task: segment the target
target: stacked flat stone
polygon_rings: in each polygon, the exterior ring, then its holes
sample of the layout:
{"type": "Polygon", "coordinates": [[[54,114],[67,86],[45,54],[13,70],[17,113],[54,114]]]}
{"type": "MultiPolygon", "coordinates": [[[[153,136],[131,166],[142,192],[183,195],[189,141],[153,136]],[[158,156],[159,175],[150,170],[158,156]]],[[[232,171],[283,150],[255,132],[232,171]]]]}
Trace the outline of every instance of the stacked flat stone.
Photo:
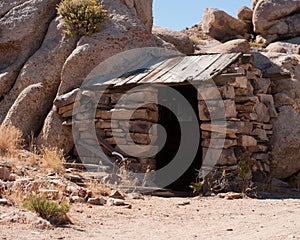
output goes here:
{"type": "MultiPolygon", "coordinates": [[[[252,63],[253,59],[251,55],[245,54],[238,62],[224,70],[223,73],[215,77],[214,81],[217,86],[222,98],[224,104],[226,117],[226,126],[219,124],[222,127],[218,127],[218,114],[214,112],[219,110],[220,100],[213,99],[217,96],[213,93],[215,88],[210,89],[204,94],[198,96],[199,104],[199,116],[203,123],[201,124],[202,136],[203,160],[209,147],[218,149],[222,148],[222,153],[217,163],[216,168],[223,170],[233,170],[238,169],[238,164],[241,160],[250,167],[251,173],[248,177],[254,181],[263,182],[267,182],[270,175],[269,141],[272,134],[272,128],[271,119],[277,116],[272,95],[270,95],[270,91],[271,81],[267,78],[263,78],[259,69],[253,67],[252,63]],[[224,127],[225,127],[226,137],[224,144],[218,144],[223,142],[213,139],[213,144],[210,145],[212,134],[212,128],[218,131],[213,134],[215,138],[223,138],[224,127]],[[214,119],[210,119],[210,115],[208,109],[209,104],[211,112],[210,112],[214,119]],[[215,126],[212,127],[212,121],[215,126]],[[214,104],[217,108],[213,108],[214,104]]],[[[220,114],[220,122],[225,115],[220,114]]]]}

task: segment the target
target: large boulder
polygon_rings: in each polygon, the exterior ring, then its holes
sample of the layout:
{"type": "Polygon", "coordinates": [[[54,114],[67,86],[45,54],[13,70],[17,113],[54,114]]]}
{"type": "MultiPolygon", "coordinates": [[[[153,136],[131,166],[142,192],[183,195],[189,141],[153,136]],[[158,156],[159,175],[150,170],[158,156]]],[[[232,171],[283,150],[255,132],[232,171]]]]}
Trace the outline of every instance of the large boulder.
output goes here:
{"type": "Polygon", "coordinates": [[[194,52],[194,45],[193,43],[187,35],[181,32],[176,31],[161,27],[155,26],[154,26],[152,30],[152,33],[165,41],[174,45],[177,50],[185,54],[193,54],[194,52]]]}
{"type": "Polygon", "coordinates": [[[296,0],[289,0],[291,1],[283,0],[261,0],[256,3],[254,10],[253,19],[254,31],[262,37],[266,43],[272,42],[278,39],[285,39],[293,37],[300,35],[300,1],[296,0]]]}
{"type": "Polygon", "coordinates": [[[153,12],[152,10],[153,0],[125,0],[125,2],[127,6],[143,23],[148,31],[151,32],[153,24],[153,12]]]}
{"type": "Polygon", "coordinates": [[[259,1],[261,0],[252,0],[252,9],[253,11],[255,7],[258,2],[259,1]]]}
{"type": "Polygon", "coordinates": [[[0,4],[0,18],[4,16],[7,13],[13,8],[19,5],[20,5],[26,1],[28,0],[14,0],[12,1],[1,1],[0,4]]]}
{"type": "Polygon", "coordinates": [[[275,42],[268,45],[266,49],[270,52],[274,52],[292,54],[300,54],[300,37],[295,37],[297,38],[290,39],[288,40],[275,42]]]}
{"type": "Polygon", "coordinates": [[[272,159],[271,166],[271,173],[274,178],[285,179],[300,171],[300,134],[299,136],[300,128],[300,55],[291,55],[276,53],[255,53],[254,56],[256,66],[262,70],[263,76],[270,77],[272,81],[272,93],[274,97],[275,105],[278,112],[278,117],[273,119],[273,135],[271,141],[271,155],[272,159]]]}
{"type": "Polygon", "coordinates": [[[45,119],[43,127],[39,137],[37,140],[38,147],[41,148],[46,147],[63,149],[64,153],[69,153],[72,149],[74,145],[73,137],[72,132],[72,127],[63,125],[64,119],[61,118],[55,110],[51,110],[45,119]]]}
{"type": "Polygon", "coordinates": [[[229,15],[225,12],[221,10],[214,8],[206,8],[203,15],[202,26],[203,32],[205,33],[209,36],[213,38],[222,42],[223,42],[236,38],[238,35],[243,36],[251,31],[249,24],[246,23],[229,15]]]}
{"type": "Polygon", "coordinates": [[[252,10],[246,6],[242,6],[242,7],[238,9],[238,11],[237,15],[238,19],[248,24],[252,24],[252,22],[253,10],[252,10]]]}
{"type": "Polygon", "coordinates": [[[55,7],[59,0],[33,0],[31,1],[5,1],[1,3],[4,9],[0,8],[4,15],[0,20],[0,53],[0,98],[4,96],[11,88],[15,81],[19,71],[28,58],[40,47],[49,24],[55,15],[55,7]]]}
{"type": "Polygon", "coordinates": [[[204,50],[206,54],[207,53],[238,53],[240,52],[245,53],[249,53],[250,51],[250,46],[249,42],[245,39],[236,39],[234,40],[228,41],[222,44],[209,48],[204,50]]]}
{"type": "MultiPolygon", "coordinates": [[[[104,4],[108,11],[111,15],[109,21],[105,23],[101,31],[90,36],[83,36],[79,41],[76,48],[67,59],[63,66],[61,77],[61,82],[58,91],[58,95],[61,95],[71,91],[80,86],[88,75],[99,63],[116,54],[130,49],[156,46],[156,40],[150,32],[146,28],[139,18],[126,6],[124,0],[104,0],[104,4]]],[[[67,153],[72,147],[71,142],[65,140],[69,137],[70,131],[69,127],[61,125],[63,121],[59,115],[53,109],[48,115],[41,133],[38,138],[38,146],[45,145],[63,148],[67,153]]]]}
{"type": "Polygon", "coordinates": [[[61,71],[65,61],[76,45],[76,37],[69,37],[64,34],[62,22],[60,17],[56,17],[51,23],[42,45],[40,49],[28,60],[22,69],[13,87],[1,103],[0,112],[4,113],[8,112],[3,122],[3,124],[11,123],[22,131],[24,136],[27,137],[32,133],[36,134],[41,128],[45,118],[52,106],[53,101],[56,95],[57,90],[60,84],[61,71]]]}

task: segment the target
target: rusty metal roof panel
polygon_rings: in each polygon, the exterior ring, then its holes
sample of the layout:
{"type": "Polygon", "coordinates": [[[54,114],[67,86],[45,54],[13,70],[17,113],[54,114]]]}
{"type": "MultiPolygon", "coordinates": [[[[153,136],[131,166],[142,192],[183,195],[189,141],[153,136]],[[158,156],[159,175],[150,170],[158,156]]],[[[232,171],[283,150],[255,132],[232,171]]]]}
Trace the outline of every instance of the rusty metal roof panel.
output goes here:
{"type": "Polygon", "coordinates": [[[182,83],[188,81],[205,81],[221,73],[224,69],[230,65],[240,57],[242,53],[233,53],[231,54],[220,54],[206,55],[184,56],[175,57],[163,60],[150,66],[145,67],[132,72],[127,73],[117,78],[102,83],[102,85],[109,85],[112,87],[118,87],[123,85],[132,84],[159,83],[166,84],[175,83],[182,83]]]}

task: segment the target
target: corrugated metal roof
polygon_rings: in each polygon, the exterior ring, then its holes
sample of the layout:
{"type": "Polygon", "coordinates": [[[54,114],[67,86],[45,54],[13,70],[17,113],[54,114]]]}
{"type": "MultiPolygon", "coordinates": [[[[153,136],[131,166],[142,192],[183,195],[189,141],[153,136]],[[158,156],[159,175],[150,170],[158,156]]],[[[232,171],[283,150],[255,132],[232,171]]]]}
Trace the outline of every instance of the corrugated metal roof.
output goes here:
{"type": "Polygon", "coordinates": [[[159,62],[151,66],[146,67],[121,75],[123,76],[118,77],[105,82],[96,84],[97,85],[114,87],[118,87],[123,85],[132,84],[158,83],[163,84],[170,84],[183,83],[187,81],[205,81],[221,73],[224,69],[230,65],[242,55],[239,53],[233,53],[231,54],[223,54],[186,56],[182,56],[170,58],[159,62]]]}

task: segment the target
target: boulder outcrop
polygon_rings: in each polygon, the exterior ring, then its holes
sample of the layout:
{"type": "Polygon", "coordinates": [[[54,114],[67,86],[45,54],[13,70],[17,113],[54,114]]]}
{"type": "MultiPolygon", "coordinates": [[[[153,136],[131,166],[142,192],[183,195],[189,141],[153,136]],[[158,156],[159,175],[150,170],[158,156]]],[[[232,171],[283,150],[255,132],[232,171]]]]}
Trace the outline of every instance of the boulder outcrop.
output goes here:
{"type": "MultiPolygon", "coordinates": [[[[121,0],[114,1],[103,1],[109,13],[114,13],[103,27],[101,31],[90,36],[84,36],[78,41],[77,46],[64,63],[61,73],[60,85],[57,92],[60,95],[64,94],[76,88],[80,87],[87,76],[97,65],[106,59],[116,54],[130,49],[144,47],[151,47],[156,46],[156,39],[145,27],[142,23],[130,9],[126,7],[125,3],[121,0]]],[[[43,128],[38,138],[38,145],[57,146],[65,146],[64,149],[67,153],[71,146],[66,144],[66,139],[69,133],[71,134],[68,126],[57,126],[63,122],[58,114],[55,114],[52,109],[48,115],[43,128]],[[53,124],[57,127],[52,127],[53,124]]]]}
{"type": "Polygon", "coordinates": [[[127,6],[143,23],[148,31],[151,32],[153,24],[153,15],[152,10],[153,0],[125,0],[125,2],[127,6]]]}
{"type": "Polygon", "coordinates": [[[253,17],[254,32],[262,37],[266,43],[269,43],[279,39],[285,39],[293,37],[300,35],[300,1],[273,0],[261,0],[256,3],[254,10],[253,17]]]}
{"type": "Polygon", "coordinates": [[[51,108],[58,88],[59,87],[62,67],[66,59],[75,47],[76,45],[76,37],[67,37],[63,32],[63,28],[60,16],[59,18],[54,19],[50,25],[41,48],[28,60],[22,69],[12,89],[5,97],[1,103],[0,112],[7,115],[2,124],[11,123],[22,131],[25,137],[29,136],[32,133],[36,134],[41,128],[43,124],[43,121],[51,108]]]}
{"type": "Polygon", "coordinates": [[[270,52],[274,52],[292,54],[300,54],[300,37],[297,37],[295,38],[283,41],[279,41],[269,44],[266,49],[270,52]]]}
{"type": "MultiPolygon", "coordinates": [[[[30,1],[18,0],[1,2],[0,21],[1,34],[0,39],[0,123],[7,124],[12,124],[21,129],[25,137],[33,133],[37,136],[42,129],[38,142],[42,145],[62,146],[69,145],[63,136],[69,137],[66,129],[60,129],[56,123],[60,121],[51,109],[55,95],[67,92],[80,86],[87,75],[93,68],[110,56],[129,49],[150,46],[157,46],[158,41],[151,33],[153,23],[152,10],[152,1],[121,0],[113,1],[102,1],[110,14],[110,18],[103,27],[101,31],[90,36],[83,36],[80,40],[76,37],[65,35],[61,18],[56,16],[56,6],[60,0],[34,0],[30,1]],[[56,139],[60,135],[61,142],[56,139]]],[[[69,150],[68,146],[64,149],[69,150]]]]}
{"type": "Polygon", "coordinates": [[[248,33],[249,33],[251,29],[250,28],[248,24],[227,14],[227,13],[221,10],[214,8],[206,8],[205,11],[203,15],[202,26],[203,32],[210,36],[211,37],[222,42],[224,42],[236,38],[238,35],[243,36],[248,33]]]}
{"type": "Polygon", "coordinates": [[[186,34],[165,28],[156,26],[154,26],[152,32],[152,33],[165,41],[174,45],[176,49],[182,53],[187,54],[193,54],[194,52],[194,47],[193,43],[186,34]]]}
{"type": "Polygon", "coordinates": [[[222,44],[206,49],[205,50],[206,53],[238,53],[240,52],[245,53],[249,53],[250,51],[250,46],[249,42],[245,39],[237,39],[229,41],[228,41],[222,44]]]}
{"type": "MultiPolygon", "coordinates": [[[[8,93],[12,87],[20,70],[29,57],[40,47],[48,28],[49,23],[55,16],[55,7],[59,0],[34,0],[32,1],[16,1],[4,4],[5,9],[1,9],[4,15],[0,20],[0,27],[1,31],[0,40],[0,88],[0,97],[2,97],[8,93]]],[[[0,119],[4,117],[4,112],[0,110],[0,119]]]]}

